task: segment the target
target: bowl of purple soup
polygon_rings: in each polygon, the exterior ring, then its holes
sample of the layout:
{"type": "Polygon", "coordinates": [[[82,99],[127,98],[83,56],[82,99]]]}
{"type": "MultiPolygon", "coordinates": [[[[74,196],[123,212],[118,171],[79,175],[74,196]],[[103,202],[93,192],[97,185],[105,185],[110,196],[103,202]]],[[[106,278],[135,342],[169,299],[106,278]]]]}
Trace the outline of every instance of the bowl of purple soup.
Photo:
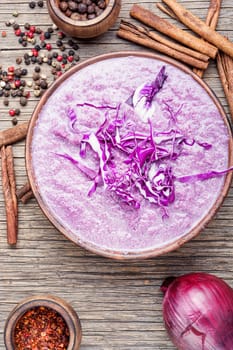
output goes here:
{"type": "Polygon", "coordinates": [[[57,80],[43,96],[35,109],[30,121],[26,145],[26,162],[28,175],[33,192],[42,210],[55,227],[69,239],[83,248],[100,255],[115,259],[142,259],[154,257],[176,249],[199,234],[217,211],[228,192],[232,176],[228,170],[232,163],[232,141],[230,127],[223,109],[210,88],[187,67],[171,59],[155,54],[129,51],[103,55],[86,60],[74,67],[57,80]]]}

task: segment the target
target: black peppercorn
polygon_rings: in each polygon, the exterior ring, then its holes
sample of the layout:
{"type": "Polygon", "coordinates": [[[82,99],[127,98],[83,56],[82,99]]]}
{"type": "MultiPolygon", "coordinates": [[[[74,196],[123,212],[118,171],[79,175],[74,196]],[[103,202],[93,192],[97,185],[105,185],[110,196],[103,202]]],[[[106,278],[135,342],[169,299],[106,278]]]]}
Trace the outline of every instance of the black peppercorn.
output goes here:
{"type": "Polygon", "coordinates": [[[23,68],[21,71],[21,75],[25,76],[26,74],[27,76],[27,71],[28,73],[27,69],[23,68]]]}
{"type": "Polygon", "coordinates": [[[30,24],[29,23],[25,23],[24,26],[25,29],[28,30],[30,29],[30,24]]]}
{"type": "Polygon", "coordinates": [[[50,39],[51,38],[51,34],[47,31],[44,33],[44,37],[47,39],[50,39]]]}
{"type": "Polygon", "coordinates": [[[12,119],[12,123],[13,125],[17,125],[18,121],[19,120],[15,117],[13,118],[12,119]]]}
{"type": "Polygon", "coordinates": [[[57,40],[56,43],[57,47],[61,47],[63,44],[64,43],[60,40],[57,40]]]}
{"type": "Polygon", "coordinates": [[[20,105],[22,106],[26,106],[27,104],[27,98],[23,96],[21,97],[20,98],[20,105]]]}
{"type": "Polygon", "coordinates": [[[42,8],[44,5],[44,4],[43,0],[39,0],[37,3],[38,7],[42,8]]]}
{"type": "Polygon", "coordinates": [[[30,3],[29,1],[29,7],[32,9],[34,9],[36,5],[35,1],[31,1],[30,3]]]}
{"type": "Polygon", "coordinates": [[[35,72],[38,73],[42,70],[41,69],[39,66],[36,66],[34,69],[35,72]]]}

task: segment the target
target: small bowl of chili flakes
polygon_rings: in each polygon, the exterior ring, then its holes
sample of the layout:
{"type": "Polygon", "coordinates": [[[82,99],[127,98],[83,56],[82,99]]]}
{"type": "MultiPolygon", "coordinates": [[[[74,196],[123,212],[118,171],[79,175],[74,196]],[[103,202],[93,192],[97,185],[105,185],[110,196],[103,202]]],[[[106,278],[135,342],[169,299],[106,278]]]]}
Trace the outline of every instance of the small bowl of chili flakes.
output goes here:
{"type": "Polygon", "coordinates": [[[64,300],[56,296],[48,295],[37,295],[22,300],[11,312],[5,324],[4,339],[6,350],[42,349],[55,350],[78,350],[80,346],[82,334],[81,325],[78,315],[71,306],[64,300]]]}

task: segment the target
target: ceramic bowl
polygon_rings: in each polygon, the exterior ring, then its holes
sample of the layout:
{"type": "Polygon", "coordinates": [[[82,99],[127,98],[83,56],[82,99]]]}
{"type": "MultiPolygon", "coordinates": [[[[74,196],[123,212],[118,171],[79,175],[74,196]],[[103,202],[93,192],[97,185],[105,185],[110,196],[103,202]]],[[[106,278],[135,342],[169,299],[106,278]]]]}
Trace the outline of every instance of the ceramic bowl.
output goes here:
{"type": "Polygon", "coordinates": [[[24,314],[28,311],[41,306],[51,309],[55,311],[62,317],[66,324],[69,330],[69,344],[66,350],[78,350],[80,346],[82,334],[81,325],[79,318],[77,314],[70,304],[61,298],[53,295],[44,294],[42,295],[37,295],[28,297],[19,302],[17,306],[11,311],[5,324],[4,339],[6,350],[15,350],[14,338],[15,328],[17,323],[24,314]]]}
{"type": "MultiPolygon", "coordinates": [[[[206,194],[206,198],[200,201],[201,210],[194,199],[190,208],[190,200],[181,201],[183,206],[178,213],[179,224],[175,229],[170,217],[168,220],[159,218],[159,224],[153,223],[154,217],[161,214],[158,207],[154,211],[150,209],[150,222],[145,228],[143,219],[139,218],[137,211],[132,211],[132,220],[123,221],[128,213],[122,212],[120,206],[111,209],[112,203],[110,199],[108,207],[101,211],[100,218],[95,213],[99,204],[93,205],[95,194],[93,194],[93,200],[87,196],[89,183],[84,192],[78,195],[74,194],[82,179],[77,180],[77,169],[68,160],[64,161],[61,169],[54,170],[48,159],[47,146],[44,146],[45,150],[43,155],[32,157],[32,145],[36,145],[38,155],[45,141],[51,143],[48,147],[54,147],[54,153],[63,151],[63,142],[70,130],[68,124],[64,126],[67,116],[63,113],[59,122],[59,116],[62,107],[56,107],[58,99],[56,94],[60,91],[65,95],[64,110],[71,101],[69,97],[70,91],[78,91],[72,94],[75,104],[85,98],[80,92],[82,85],[78,87],[70,87],[69,82],[81,84],[79,74],[92,69],[94,65],[98,65],[98,75],[99,79],[104,73],[108,77],[108,67],[112,66],[113,59],[119,69],[117,79],[110,79],[104,78],[104,83],[114,98],[117,87],[112,88],[111,81],[115,84],[124,88],[123,97],[133,91],[124,87],[126,71],[132,75],[128,80],[129,85],[135,78],[140,83],[144,78],[123,67],[119,61],[126,59],[132,63],[132,59],[147,60],[143,69],[144,73],[152,77],[148,70],[163,64],[168,65],[171,75],[175,74],[174,86],[180,83],[185,95],[193,96],[193,91],[189,85],[190,81],[194,82],[198,89],[198,94],[208,99],[209,110],[213,109],[215,112],[210,111],[210,118],[217,113],[219,120],[210,120],[203,130],[201,135],[195,132],[204,121],[207,110],[199,107],[199,103],[194,99],[196,120],[188,116],[191,129],[196,122],[193,132],[199,138],[206,140],[206,127],[217,133],[211,142],[215,145],[215,140],[219,134],[219,126],[214,125],[219,123],[224,130],[223,143],[226,145],[223,168],[233,165],[232,152],[233,146],[230,127],[224,111],[218,100],[207,84],[185,66],[169,58],[155,54],[129,51],[103,55],[89,59],[80,63],[67,72],[54,83],[41,98],[32,116],[29,126],[26,145],[26,163],[29,180],[36,199],[45,214],[58,230],[71,240],[80,246],[97,254],[115,259],[144,259],[154,257],[175,250],[199,234],[216,213],[227,193],[231,184],[232,174],[228,173],[223,177],[211,181],[220,181],[217,186],[214,182],[214,189],[206,194]],[[59,134],[58,139],[42,134],[47,132],[50,117],[54,119],[51,131],[52,135],[61,120],[60,131],[64,129],[64,134],[59,134]],[[35,133],[41,113],[51,100],[52,113],[44,113],[44,126],[39,132],[35,133]],[[51,186],[43,182],[44,174],[36,176],[36,165],[39,161],[44,172],[44,164],[47,164],[46,171],[48,182],[53,181],[51,186]],[[200,212],[200,217],[190,223],[187,218],[196,216],[196,210],[200,212]],[[53,196],[51,187],[56,183],[59,189],[53,196]],[[188,79],[187,88],[182,81],[183,74],[188,79]],[[176,232],[181,227],[187,227],[184,232],[176,232]],[[58,198],[59,203],[52,205],[55,197],[58,198]],[[91,234],[88,228],[95,227],[91,234]],[[127,230],[129,226],[131,230],[129,235],[127,230]],[[67,172],[65,180],[63,171],[67,172]],[[67,85],[67,91],[62,87],[67,85]],[[138,231],[138,237],[133,235],[138,231]],[[114,227],[109,223],[113,221],[114,227]],[[119,241],[122,245],[119,249],[119,241]],[[66,196],[70,196],[67,201],[66,196]],[[77,228],[73,228],[73,223],[77,228]]],[[[204,150],[203,145],[198,145],[196,151],[201,153],[201,157],[211,153],[213,158],[214,170],[219,167],[219,160],[224,154],[214,147],[209,150],[204,150]]],[[[175,193],[180,198],[189,196],[189,185],[184,184],[181,193],[175,193]]],[[[207,184],[203,182],[196,189],[199,197],[207,184]]],[[[194,161],[192,161],[184,173],[192,174],[194,161]]],[[[101,93],[101,83],[92,78],[101,93]]],[[[76,154],[74,143],[71,138],[72,154],[76,154]]],[[[86,83],[89,73],[85,73],[82,77],[86,83]]],[[[192,146],[186,145],[186,152],[191,152],[192,146]]],[[[169,115],[167,107],[163,105],[165,115],[169,115]]],[[[99,195],[98,201],[106,202],[99,195]]],[[[80,125],[85,123],[86,113],[80,125]]],[[[85,93],[89,94],[89,89],[85,89],[85,93]]],[[[133,62],[137,71],[137,63],[133,62]]],[[[179,98],[177,104],[182,103],[179,98]]],[[[77,119],[76,128],[79,124],[77,119]]],[[[147,209],[149,203],[145,204],[147,209]]]]}
{"type": "Polygon", "coordinates": [[[60,10],[59,6],[60,0],[47,0],[47,4],[48,10],[52,20],[58,27],[60,29],[70,36],[85,39],[97,37],[105,32],[111,27],[113,26],[117,19],[121,8],[121,0],[108,0],[107,5],[103,12],[99,15],[93,19],[85,20],[75,20],[67,16],[60,10]]]}

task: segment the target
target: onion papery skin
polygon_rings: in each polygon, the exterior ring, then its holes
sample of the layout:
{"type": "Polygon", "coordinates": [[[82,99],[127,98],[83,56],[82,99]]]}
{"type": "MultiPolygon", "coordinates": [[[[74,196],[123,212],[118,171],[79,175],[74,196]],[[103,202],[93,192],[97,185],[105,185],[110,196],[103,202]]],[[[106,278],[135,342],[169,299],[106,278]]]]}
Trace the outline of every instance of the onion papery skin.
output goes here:
{"type": "Polygon", "coordinates": [[[196,272],[165,280],[160,289],[164,292],[163,309],[163,316],[166,328],[171,339],[175,346],[180,350],[233,350],[233,289],[225,282],[221,279],[211,274],[196,272]]]}

